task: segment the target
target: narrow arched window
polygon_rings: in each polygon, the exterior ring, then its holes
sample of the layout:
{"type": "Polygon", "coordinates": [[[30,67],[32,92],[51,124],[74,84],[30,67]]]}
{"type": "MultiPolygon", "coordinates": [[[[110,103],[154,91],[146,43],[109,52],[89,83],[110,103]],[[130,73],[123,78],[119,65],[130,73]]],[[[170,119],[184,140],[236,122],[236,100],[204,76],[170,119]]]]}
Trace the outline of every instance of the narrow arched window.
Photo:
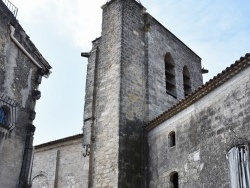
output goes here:
{"type": "Polygon", "coordinates": [[[170,187],[177,188],[178,188],[178,183],[179,185],[178,180],[179,182],[178,177],[178,173],[176,172],[172,172],[170,175],[170,183],[173,185],[170,187]]]}
{"type": "Polygon", "coordinates": [[[165,75],[166,89],[166,93],[167,93],[172,96],[176,98],[176,92],[175,75],[175,69],[174,62],[170,53],[168,53],[170,52],[166,53],[165,58],[165,75]]]}
{"type": "Polygon", "coordinates": [[[183,81],[184,95],[186,96],[190,94],[191,92],[191,84],[190,75],[187,67],[185,66],[184,65],[183,72],[183,81]]]}
{"type": "Polygon", "coordinates": [[[173,131],[169,133],[168,137],[169,143],[169,147],[172,147],[176,145],[176,141],[175,132],[173,131]]]}

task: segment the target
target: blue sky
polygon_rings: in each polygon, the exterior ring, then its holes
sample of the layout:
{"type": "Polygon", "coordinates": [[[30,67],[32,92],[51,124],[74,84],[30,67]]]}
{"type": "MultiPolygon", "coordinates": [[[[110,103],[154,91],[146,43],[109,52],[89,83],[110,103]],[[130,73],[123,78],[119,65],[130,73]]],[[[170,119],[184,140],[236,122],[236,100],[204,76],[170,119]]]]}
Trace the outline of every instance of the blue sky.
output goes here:
{"type": "MultiPolygon", "coordinates": [[[[39,89],[42,91],[42,97],[37,103],[36,110],[37,114],[34,124],[37,128],[35,134],[35,145],[80,133],[82,132],[84,99],[85,91],[85,83],[87,59],[80,56],[80,52],[88,52],[91,48],[91,41],[100,36],[101,30],[102,9],[100,7],[108,1],[106,0],[25,0],[11,0],[12,3],[17,6],[19,10],[17,18],[24,29],[38,49],[53,68],[52,73],[49,79],[44,79],[39,89]]],[[[194,0],[141,0],[142,5],[146,7],[147,11],[180,39],[202,58],[202,65],[211,72],[204,76],[204,83],[216,75],[238,59],[250,51],[250,0],[218,0],[214,1],[210,0],[204,0],[200,1],[194,0]]]]}

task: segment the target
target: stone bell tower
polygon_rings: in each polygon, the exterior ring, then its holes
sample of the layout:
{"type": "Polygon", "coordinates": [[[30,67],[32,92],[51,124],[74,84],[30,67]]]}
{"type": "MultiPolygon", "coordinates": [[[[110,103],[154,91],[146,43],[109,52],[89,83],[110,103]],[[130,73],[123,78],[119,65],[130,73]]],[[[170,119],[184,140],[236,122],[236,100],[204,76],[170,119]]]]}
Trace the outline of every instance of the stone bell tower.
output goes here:
{"type": "Polygon", "coordinates": [[[143,141],[142,137],[144,124],[158,115],[168,108],[180,98],[184,98],[183,75],[183,69],[184,65],[195,68],[189,69],[189,74],[191,81],[190,90],[193,90],[202,84],[200,58],[195,54],[178,39],[145,11],[145,9],[137,0],[111,0],[102,7],[103,11],[102,33],[100,38],[93,41],[93,47],[89,53],[82,53],[82,56],[88,57],[88,66],[86,86],[85,106],[84,108],[83,145],[85,149],[84,155],[86,155],[84,165],[86,187],[107,187],[111,188],[122,187],[133,188],[144,187],[142,182],[143,170],[143,141]],[[166,60],[171,60],[173,65],[172,74],[176,77],[168,80],[165,70],[168,65],[166,65],[166,60]],[[186,53],[177,53],[178,49],[186,53]],[[171,86],[166,81],[172,82],[171,86]]]}

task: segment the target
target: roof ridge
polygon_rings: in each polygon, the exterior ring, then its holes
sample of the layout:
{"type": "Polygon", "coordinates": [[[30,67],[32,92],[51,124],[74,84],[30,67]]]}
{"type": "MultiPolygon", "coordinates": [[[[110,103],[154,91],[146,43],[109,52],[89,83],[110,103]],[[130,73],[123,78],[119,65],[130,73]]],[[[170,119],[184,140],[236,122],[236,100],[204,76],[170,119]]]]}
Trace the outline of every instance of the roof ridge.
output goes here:
{"type": "Polygon", "coordinates": [[[35,146],[36,149],[51,145],[66,141],[71,141],[69,140],[77,139],[83,137],[83,136],[82,132],[81,134],[78,134],[66,137],[51,141],[40,144],[35,146]]]}

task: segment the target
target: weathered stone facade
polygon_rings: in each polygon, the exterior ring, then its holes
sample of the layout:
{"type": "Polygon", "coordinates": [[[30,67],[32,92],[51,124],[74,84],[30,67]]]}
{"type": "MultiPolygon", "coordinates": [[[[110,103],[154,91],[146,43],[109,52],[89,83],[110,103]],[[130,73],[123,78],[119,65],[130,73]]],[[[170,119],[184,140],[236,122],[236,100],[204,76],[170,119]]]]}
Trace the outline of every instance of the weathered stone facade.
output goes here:
{"type": "Polygon", "coordinates": [[[232,147],[243,144],[248,145],[250,141],[249,135],[250,131],[250,67],[250,53],[226,70],[219,74],[216,78],[205,85],[186,99],[164,113],[149,124],[146,129],[148,133],[147,142],[148,140],[148,180],[150,188],[163,187],[171,187],[170,177],[172,172],[177,172],[179,176],[179,187],[184,188],[194,188],[207,187],[211,188],[218,187],[230,187],[229,167],[227,153],[232,147]],[[176,136],[176,145],[172,147],[169,146],[169,133],[174,131],[176,136]]]}
{"type": "Polygon", "coordinates": [[[176,102],[175,98],[167,93],[166,92],[164,57],[167,53],[170,53],[173,59],[173,62],[175,66],[175,73],[176,93],[177,101],[184,98],[183,81],[183,67],[186,65],[190,73],[191,85],[191,90],[193,91],[203,84],[201,70],[201,59],[175,36],[150,15],[146,14],[146,22],[145,24],[148,30],[145,34],[146,38],[147,48],[147,60],[148,64],[147,71],[148,71],[146,79],[148,81],[147,86],[148,102],[149,108],[147,121],[151,120],[160,114],[171,106],[176,102]]]}
{"type": "Polygon", "coordinates": [[[33,187],[48,187],[119,188],[201,188],[230,187],[228,152],[232,147],[240,145],[249,145],[250,95],[250,54],[248,54],[209,82],[202,86],[201,59],[176,37],[149,14],[141,4],[134,0],[110,0],[103,7],[103,20],[101,37],[94,40],[91,52],[81,53],[83,57],[88,57],[88,65],[84,113],[83,139],[82,143],[83,147],[80,146],[81,138],[68,138],[38,146],[35,154],[32,179],[33,187]]]}
{"type": "Polygon", "coordinates": [[[62,187],[81,188],[85,187],[85,184],[83,176],[84,166],[83,160],[85,152],[82,146],[82,134],[77,135],[54,141],[35,146],[34,158],[33,162],[32,175],[31,182],[32,180],[32,188],[47,188],[62,187]]]}
{"type": "Polygon", "coordinates": [[[36,48],[24,31],[13,14],[4,3],[0,0],[0,111],[1,109],[0,122],[0,187],[10,188],[19,187],[28,187],[29,181],[33,144],[33,136],[35,129],[34,125],[32,123],[35,117],[34,109],[36,101],[40,96],[38,89],[42,76],[49,73],[50,66],[36,48]]]}
{"type": "Polygon", "coordinates": [[[177,102],[179,99],[184,98],[183,81],[183,72],[185,65],[189,71],[191,86],[190,91],[193,91],[202,85],[201,66],[201,59],[176,37],[147,13],[142,5],[134,0],[112,0],[103,6],[103,14],[102,33],[101,37],[93,41],[93,47],[90,53],[83,53],[82,55],[89,58],[87,77],[84,116],[84,125],[83,130],[84,134],[83,145],[90,145],[90,156],[85,158],[84,164],[90,165],[84,176],[89,187],[133,187],[138,188],[143,184],[142,177],[143,127],[144,123],[152,119],[177,102]],[[171,64],[174,68],[170,75],[173,79],[174,96],[165,91],[168,89],[165,77],[166,63],[167,55],[171,60],[171,64]]]}

